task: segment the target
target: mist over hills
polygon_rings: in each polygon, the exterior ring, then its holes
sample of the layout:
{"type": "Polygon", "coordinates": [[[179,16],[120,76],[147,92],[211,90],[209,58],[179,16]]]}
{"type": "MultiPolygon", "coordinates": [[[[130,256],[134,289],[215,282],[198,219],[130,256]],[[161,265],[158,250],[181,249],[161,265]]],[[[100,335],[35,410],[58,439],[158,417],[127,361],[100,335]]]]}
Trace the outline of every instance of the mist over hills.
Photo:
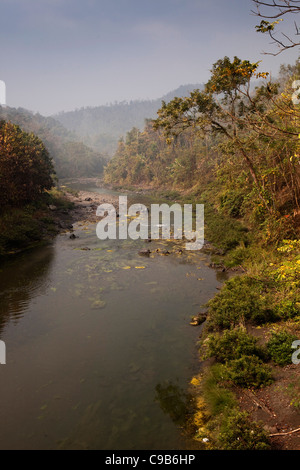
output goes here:
{"type": "Polygon", "coordinates": [[[119,139],[134,127],[144,129],[145,120],[155,118],[163,100],[167,102],[176,97],[182,97],[186,96],[193,90],[204,86],[197,84],[184,85],[156,100],[145,100],[115,103],[96,107],[89,107],[67,112],[63,112],[52,117],[46,117],[22,108],[0,107],[0,120],[6,120],[21,127],[24,131],[37,135],[44,143],[54,161],[56,173],[59,178],[67,178],[87,176],[96,176],[101,174],[108,160],[115,153],[119,139]]]}
{"type": "Polygon", "coordinates": [[[53,160],[57,176],[60,178],[65,178],[87,176],[94,176],[102,173],[104,167],[107,162],[105,158],[101,153],[94,150],[85,145],[77,135],[69,131],[60,123],[51,117],[45,117],[22,108],[0,107],[0,120],[9,121],[21,127],[26,132],[35,134],[43,141],[53,160]]]}
{"type": "Polygon", "coordinates": [[[180,87],[155,100],[137,100],[128,102],[124,101],[100,106],[83,108],[68,112],[62,112],[52,117],[61,123],[69,132],[74,133],[80,137],[86,145],[111,157],[116,150],[119,139],[134,127],[142,129],[146,119],[153,119],[155,118],[163,100],[167,102],[171,101],[175,97],[182,97],[186,96],[195,89],[202,89],[204,84],[189,84],[180,86],[180,87]]]}

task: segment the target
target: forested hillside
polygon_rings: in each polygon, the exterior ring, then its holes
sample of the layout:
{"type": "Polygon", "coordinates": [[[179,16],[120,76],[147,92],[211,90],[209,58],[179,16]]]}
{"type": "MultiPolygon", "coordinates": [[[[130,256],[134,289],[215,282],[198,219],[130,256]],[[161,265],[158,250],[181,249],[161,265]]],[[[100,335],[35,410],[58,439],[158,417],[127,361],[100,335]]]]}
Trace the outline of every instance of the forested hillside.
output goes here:
{"type": "Polygon", "coordinates": [[[162,100],[168,102],[176,96],[182,97],[188,95],[192,90],[203,87],[199,84],[192,84],[188,85],[184,85],[160,98],[155,100],[146,100],[115,103],[109,105],[94,107],[89,107],[69,112],[63,112],[53,117],[58,121],[68,130],[75,133],[80,136],[85,144],[93,148],[94,150],[107,153],[112,156],[116,149],[119,138],[123,136],[133,127],[143,128],[146,118],[155,118],[158,109],[161,105],[162,100]]]}
{"type": "Polygon", "coordinates": [[[284,436],[280,444],[285,448],[287,435],[299,432],[299,366],[292,355],[294,343],[299,338],[300,292],[300,253],[299,249],[300,219],[300,150],[299,141],[300,95],[299,90],[300,62],[282,67],[277,80],[271,80],[267,73],[259,71],[258,64],[236,58],[223,57],[212,66],[210,79],[203,90],[195,90],[186,98],[177,97],[168,103],[163,101],[155,120],[149,120],[144,130],[133,128],[119,144],[117,152],[105,169],[105,182],[117,187],[154,189],[167,199],[183,203],[205,203],[205,234],[212,261],[211,266],[223,272],[238,272],[225,282],[219,293],[204,306],[207,310],[192,318],[192,326],[202,324],[204,315],[206,321],[200,334],[199,351],[201,361],[212,360],[191,381],[197,404],[193,419],[195,438],[209,449],[240,450],[280,448],[274,439],[277,435],[284,436]],[[267,405],[272,395],[274,418],[257,412],[257,406],[247,406],[245,398],[249,392],[267,405]],[[287,426],[290,432],[278,434],[277,422],[281,419],[286,423],[286,415],[282,413],[282,403],[289,395],[291,389],[297,399],[287,401],[286,409],[296,418],[295,423],[290,419],[287,426]],[[259,86],[250,86],[258,80],[263,80],[259,86]]]}
{"type": "Polygon", "coordinates": [[[143,131],[135,128],[128,132],[125,140],[120,140],[116,154],[105,169],[105,182],[117,185],[139,185],[176,190],[185,190],[195,194],[209,193],[215,205],[235,217],[247,216],[257,223],[268,226],[273,223],[282,234],[298,222],[300,207],[299,133],[298,128],[299,106],[295,106],[292,99],[295,93],[293,82],[300,72],[299,62],[293,65],[282,67],[277,81],[271,81],[266,74],[258,71],[258,65],[235,58],[232,62],[226,57],[213,65],[211,78],[203,91],[195,90],[186,98],[176,98],[168,103],[164,102],[155,121],[148,121],[143,131]],[[251,81],[263,79],[263,83],[251,92],[251,81]]]}
{"type": "Polygon", "coordinates": [[[33,133],[43,141],[53,160],[56,174],[60,178],[90,176],[99,176],[102,172],[107,159],[99,152],[95,151],[83,144],[77,136],[64,128],[59,122],[52,118],[48,117],[44,117],[39,114],[34,114],[21,108],[16,109],[7,107],[0,107],[0,118],[20,126],[26,132],[33,133]]]}

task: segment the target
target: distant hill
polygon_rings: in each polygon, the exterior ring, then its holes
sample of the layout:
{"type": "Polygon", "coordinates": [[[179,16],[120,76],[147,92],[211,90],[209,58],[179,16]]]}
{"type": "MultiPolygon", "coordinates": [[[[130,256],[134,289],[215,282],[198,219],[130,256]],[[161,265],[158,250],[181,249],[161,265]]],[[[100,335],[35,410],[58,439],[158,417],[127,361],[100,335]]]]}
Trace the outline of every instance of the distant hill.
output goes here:
{"type": "Polygon", "coordinates": [[[0,107],[0,120],[6,120],[18,125],[25,131],[37,135],[44,143],[53,159],[57,176],[61,178],[66,178],[86,176],[99,176],[107,163],[107,159],[115,153],[119,139],[134,127],[144,129],[145,120],[155,118],[163,100],[167,102],[171,100],[176,96],[182,97],[186,96],[193,90],[204,86],[199,84],[182,86],[158,99],[115,103],[103,106],[83,108],[70,112],[63,112],[52,117],[44,117],[38,113],[34,113],[23,108],[0,107]]]}
{"type": "Polygon", "coordinates": [[[14,108],[0,106],[0,120],[6,120],[18,125],[25,131],[37,135],[44,143],[53,159],[56,172],[58,177],[62,178],[69,177],[94,176],[102,173],[104,166],[107,162],[103,155],[85,145],[80,138],[68,130],[59,122],[51,117],[44,117],[39,114],[35,114],[25,109],[21,108],[16,109],[14,108]]]}
{"type": "Polygon", "coordinates": [[[134,127],[143,129],[146,119],[154,119],[161,104],[162,100],[169,102],[175,97],[182,97],[186,96],[195,89],[199,89],[203,88],[203,84],[190,84],[181,86],[158,99],[154,100],[139,100],[127,102],[125,101],[102,106],[82,108],[69,112],[63,112],[53,116],[59,122],[72,133],[78,134],[84,143],[95,150],[112,156],[116,149],[119,139],[134,127]]]}

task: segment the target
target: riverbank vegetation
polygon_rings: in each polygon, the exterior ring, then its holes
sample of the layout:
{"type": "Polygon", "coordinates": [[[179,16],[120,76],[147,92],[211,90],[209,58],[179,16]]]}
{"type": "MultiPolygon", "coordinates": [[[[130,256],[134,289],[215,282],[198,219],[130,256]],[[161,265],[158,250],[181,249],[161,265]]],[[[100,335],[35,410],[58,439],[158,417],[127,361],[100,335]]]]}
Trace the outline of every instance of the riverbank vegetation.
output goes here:
{"type": "MultiPolygon", "coordinates": [[[[187,203],[205,203],[206,238],[213,244],[212,255],[213,265],[232,274],[219,293],[207,304],[208,317],[199,342],[200,358],[207,366],[191,383],[196,395],[195,438],[207,444],[209,448],[228,449],[253,449],[286,448],[283,421],[280,416],[280,402],[289,395],[289,390],[300,394],[300,368],[292,364],[293,342],[300,338],[300,247],[298,238],[300,229],[300,170],[299,129],[300,107],[294,82],[300,78],[300,63],[282,66],[277,81],[271,80],[267,74],[259,71],[259,64],[240,59],[224,57],[213,65],[210,79],[203,90],[194,90],[187,98],[176,98],[168,103],[163,102],[155,121],[148,121],[142,131],[135,128],[120,140],[117,152],[105,170],[105,182],[119,187],[144,188],[169,193],[170,199],[187,203]],[[260,425],[255,419],[258,414],[249,406],[245,406],[240,398],[246,391],[251,392],[252,404],[258,402],[257,394],[275,392],[277,399],[275,418],[266,413],[260,425]],[[276,439],[277,434],[283,434],[283,440],[276,439]],[[235,269],[238,275],[231,276],[235,269]]],[[[290,401],[292,417],[299,416],[298,402],[290,401]]]]}
{"type": "MultiPolygon", "coordinates": [[[[212,265],[228,273],[230,277],[216,296],[206,304],[207,316],[199,341],[199,351],[202,367],[198,375],[191,379],[191,387],[196,401],[193,422],[194,438],[211,449],[236,450],[259,450],[277,448],[293,448],[295,441],[286,442],[285,438],[299,431],[293,424],[299,422],[300,366],[292,363],[293,343],[300,338],[300,105],[300,62],[282,66],[275,81],[259,67],[259,63],[236,57],[230,58],[225,56],[212,65],[210,78],[203,88],[194,90],[185,97],[177,97],[162,103],[155,120],[148,119],[143,130],[134,127],[119,142],[117,151],[105,168],[104,182],[115,187],[156,191],[170,201],[205,205],[206,238],[211,244],[212,265]],[[289,409],[289,415],[282,414],[285,404],[289,409]]],[[[65,202],[53,187],[54,167],[47,149],[39,138],[25,132],[11,122],[0,121],[0,256],[42,240],[46,233],[56,232],[49,206],[64,206],[65,202]]],[[[37,126],[56,155],[56,166],[62,176],[92,175],[103,168],[104,158],[73,139],[72,135],[57,138],[60,127],[53,133],[37,126]]],[[[263,18],[256,30],[274,37],[281,51],[298,46],[299,42],[284,34],[285,43],[274,35],[282,15],[299,12],[300,7],[293,1],[265,2],[253,0],[258,7],[258,15],[263,18]],[[277,9],[273,15],[264,14],[261,9],[265,6],[277,9]]],[[[31,125],[41,120],[39,116],[29,118],[31,125]]],[[[73,125],[73,115],[61,117],[73,125]]],[[[20,113],[20,120],[26,121],[24,113],[20,113]]]]}
{"type": "Polygon", "coordinates": [[[17,252],[35,245],[57,233],[57,229],[51,208],[70,209],[70,204],[61,192],[54,187],[55,175],[52,160],[43,142],[33,134],[25,132],[18,126],[6,121],[0,121],[0,187],[1,191],[0,210],[0,256],[6,255],[17,252]]]}

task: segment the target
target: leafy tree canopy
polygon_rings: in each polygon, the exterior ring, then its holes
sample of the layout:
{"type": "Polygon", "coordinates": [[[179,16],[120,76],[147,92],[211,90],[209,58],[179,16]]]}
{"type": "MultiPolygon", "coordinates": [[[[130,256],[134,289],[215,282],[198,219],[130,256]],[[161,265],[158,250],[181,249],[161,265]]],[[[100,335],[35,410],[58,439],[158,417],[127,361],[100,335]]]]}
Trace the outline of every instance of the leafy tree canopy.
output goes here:
{"type": "Polygon", "coordinates": [[[54,170],[52,162],[48,152],[41,140],[33,134],[26,133],[17,126],[9,122],[0,121],[0,189],[1,195],[0,202],[0,206],[10,205],[13,206],[20,206],[26,203],[37,200],[44,191],[50,189],[53,185],[52,174],[54,170]]]}

